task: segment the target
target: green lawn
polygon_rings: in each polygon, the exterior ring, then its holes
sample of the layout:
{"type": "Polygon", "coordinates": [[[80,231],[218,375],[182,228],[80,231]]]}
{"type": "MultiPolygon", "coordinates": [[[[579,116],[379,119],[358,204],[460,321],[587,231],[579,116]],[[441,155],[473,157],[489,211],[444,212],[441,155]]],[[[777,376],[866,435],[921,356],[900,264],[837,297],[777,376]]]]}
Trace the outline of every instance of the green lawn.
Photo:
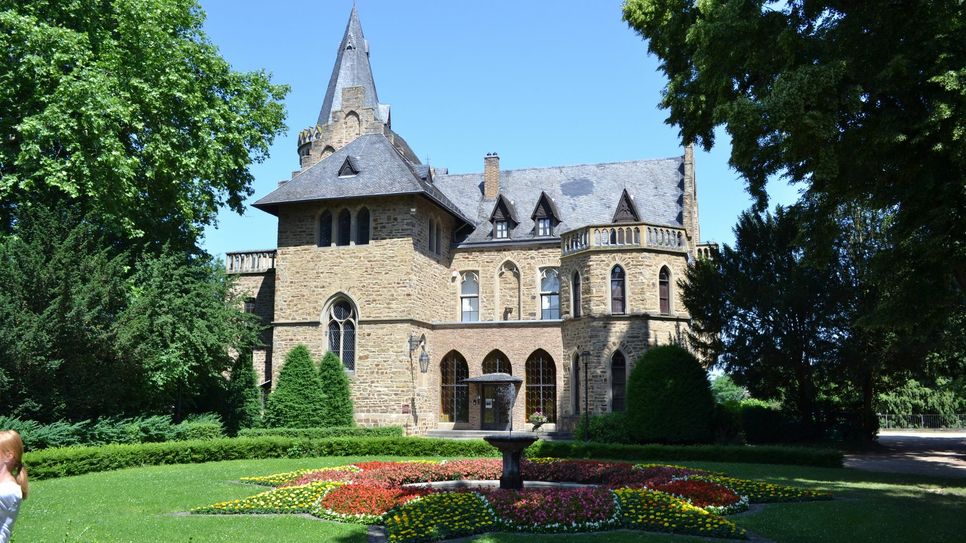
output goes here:
{"type": "MultiPolygon", "coordinates": [[[[237,483],[238,477],[354,462],[360,458],[324,458],[233,461],[205,464],[147,467],[35,482],[16,526],[13,543],[56,542],[298,542],[365,543],[366,527],[332,523],[294,516],[186,516],[178,514],[198,506],[258,493],[260,488],[237,483]]],[[[698,463],[681,463],[734,475],[833,491],[837,499],[830,501],[766,506],[763,511],[733,517],[742,526],[759,535],[781,543],[807,542],[927,542],[962,541],[966,528],[966,479],[943,479],[887,474],[875,474],[850,470],[769,465],[698,463]]],[[[497,534],[478,537],[477,543],[535,543],[540,541],[629,543],[633,541],[664,542],[707,541],[695,538],[622,532],[585,535],[545,536],[497,534]]]]}

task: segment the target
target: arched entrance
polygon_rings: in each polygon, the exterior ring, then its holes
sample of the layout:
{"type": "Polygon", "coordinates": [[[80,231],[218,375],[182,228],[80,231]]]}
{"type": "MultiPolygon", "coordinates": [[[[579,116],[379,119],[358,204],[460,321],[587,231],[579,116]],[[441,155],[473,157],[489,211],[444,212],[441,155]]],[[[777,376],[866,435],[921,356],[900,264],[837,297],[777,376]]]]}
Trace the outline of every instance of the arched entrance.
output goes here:
{"type": "Polygon", "coordinates": [[[464,358],[456,351],[451,351],[443,359],[440,364],[441,375],[440,386],[440,422],[465,423],[469,422],[469,403],[468,384],[462,381],[469,377],[468,366],[464,358]]]}

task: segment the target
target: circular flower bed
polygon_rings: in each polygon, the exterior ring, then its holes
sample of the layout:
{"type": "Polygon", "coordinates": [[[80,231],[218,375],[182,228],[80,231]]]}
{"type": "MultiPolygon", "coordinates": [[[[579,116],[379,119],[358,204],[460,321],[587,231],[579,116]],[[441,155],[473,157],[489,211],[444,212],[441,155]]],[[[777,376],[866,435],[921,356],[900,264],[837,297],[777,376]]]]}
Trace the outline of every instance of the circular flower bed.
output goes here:
{"type": "Polygon", "coordinates": [[[247,498],[214,504],[192,512],[209,514],[306,513],[336,521],[385,525],[391,543],[415,543],[501,530],[542,532],[593,531],[622,528],[728,538],[744,538],[745,531],[723,516],[747,509],[749,503],[826,499],[828,494],[758,481],[733,478],[722,474],[679,466],[586,460],[534,459],[523,461],[521,470],[525,480],[596,485],[585,487],[530,488],[518,492],[491,488],[476,492],[464,490],[451,491],[410,484],[463,480],[494,480],[500,477],[503,465],[496,459],[450,461],[366,462],[345,466],[244,478],[242,481],[277,488],[247,498]]]}

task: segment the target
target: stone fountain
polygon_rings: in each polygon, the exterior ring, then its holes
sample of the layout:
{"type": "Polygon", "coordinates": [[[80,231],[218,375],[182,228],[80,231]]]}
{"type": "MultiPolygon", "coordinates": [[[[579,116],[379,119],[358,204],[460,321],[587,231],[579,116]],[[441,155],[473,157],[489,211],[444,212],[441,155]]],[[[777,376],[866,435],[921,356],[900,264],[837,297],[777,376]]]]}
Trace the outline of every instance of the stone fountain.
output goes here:
{"type": "Polygon", "coordinates": [[[523,481],[520,469],[521,453],[539,438],[534,434],[527,432],[513,433],[513,408],[518,392],[518,386],[523,382],[522,378],[505,373],[491,373],[467,379],[462,382],[480,385],[496,385],[498,392],[499,408],[505,408],[508,414],[509,425],[506,433],[491,434],[482,438],[501,452],[503,457],[502,475],[500,479],[500,488],[519,490],[523,489],[523,481]]]}

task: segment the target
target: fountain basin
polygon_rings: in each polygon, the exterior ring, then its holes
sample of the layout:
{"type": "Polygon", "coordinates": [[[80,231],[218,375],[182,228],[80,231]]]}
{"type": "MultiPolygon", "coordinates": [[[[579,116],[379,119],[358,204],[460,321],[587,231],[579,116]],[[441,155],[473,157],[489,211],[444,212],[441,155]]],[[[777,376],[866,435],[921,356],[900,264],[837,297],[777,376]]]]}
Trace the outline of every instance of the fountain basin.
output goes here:
{"type": "Polygon", "coordinates": [[[500,481],[500,489],[522,490],[524,486],[520,468],[521,455],[524,450],[535,442],[538,438],[535,434],[527,433],[511,434],[486,435],[483,439],[502,452],[503,460],[503,469],[500,481]]]}

